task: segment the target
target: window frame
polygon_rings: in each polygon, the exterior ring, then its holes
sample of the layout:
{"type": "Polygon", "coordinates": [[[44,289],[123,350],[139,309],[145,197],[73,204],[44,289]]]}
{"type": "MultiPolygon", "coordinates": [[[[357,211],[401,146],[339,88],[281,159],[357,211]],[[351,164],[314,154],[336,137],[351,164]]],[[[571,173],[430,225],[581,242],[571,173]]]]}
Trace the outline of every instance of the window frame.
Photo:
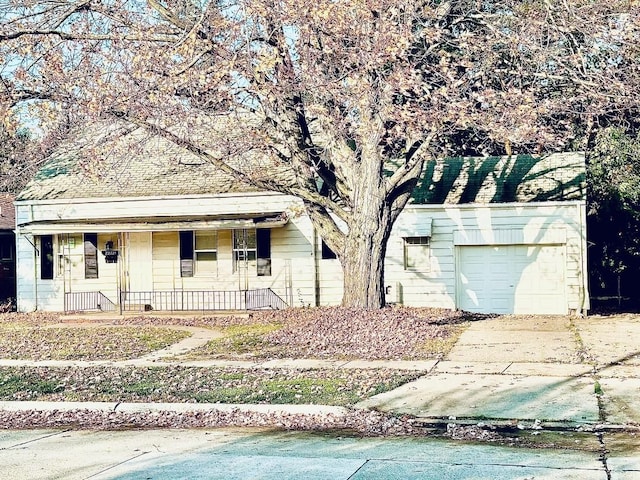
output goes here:
{"type": "Polygon", "coordinates": [[[98,245],[98,233],[83,233],[83,253],[84,275],[84,279],[95,279],[99,278],[99,268],[98,245]]]}
{"type": "Polygon", "coordinates": [[[196,276],[201,275],[201,276],[208,275],[217,275],[218,269],[218,230],[197,230],[193,232],[193,253],[194,273],[196,276]],[[212,248],[198,248],[198,237],[202,238],[207,237],[213,237],[215,246],[212,248]],[[199,259],[199,254],[206,255],[214,254],[215,258],[211,260],[199,259]],[[204,270],[204,265],[209,262],[213,263],[213,267],[210,271],[209,269],[204,270]]]}
{"type": "Polygon", "coordinates": [[[416,271],[429,272],[431,269],[431,236],[425,235],[419,235],[415,236],[409,236],[403,237],[403,265],[405,271],[416,271]],[[418,259],[426,259],[426,264],[420,264],[416,265],[416,258],[411,253],[417,251],[422,252],[418,259]],[[413,258],[413,265],[410,265],[410,258],[413,258]]]}
{"type": "Polygon", "coordinates": [[[54,235],[40,235],[40,280],[53,280],[55,276],[55,249],[54,245],[55,237],[54,235]],[[48,242],[44,241],[48,238],[48,242]]]}
{"type": "Polygon", "coordinates": [[[233,273],[239,273],[239,268],[238,266],[240,262],[246,262],[248,272],[252,262],[255,266],[256,272],[257,274],[257,240],[256,229],[233,229],[232,232],[232,269],[233,273]],[[253,245],[250,245],[250,240],[253,240],[253,245]],[[248,233],[253,232],[252,238],[248,233]],[[238,239],[238,235],[242,235],[242,238],[238,239]],[[239,258],[246,255],[247,258],[239,258]],[[237,240],[241,240],[240,244],[237,240]]]}

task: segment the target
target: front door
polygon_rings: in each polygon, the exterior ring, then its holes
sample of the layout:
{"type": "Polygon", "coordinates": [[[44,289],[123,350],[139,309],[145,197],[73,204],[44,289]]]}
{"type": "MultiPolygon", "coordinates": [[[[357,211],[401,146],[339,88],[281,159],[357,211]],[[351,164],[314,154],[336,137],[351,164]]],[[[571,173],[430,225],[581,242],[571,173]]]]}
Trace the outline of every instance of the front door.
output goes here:
{"type": "Polygon", "coordinates": [[[128,278],[128,290],[134,292],[149,292],[153,290],[152,259],[152,232],[131,232],[127,234],[128,238],[127,247],[128,260],[127,264],[128,278]]]}

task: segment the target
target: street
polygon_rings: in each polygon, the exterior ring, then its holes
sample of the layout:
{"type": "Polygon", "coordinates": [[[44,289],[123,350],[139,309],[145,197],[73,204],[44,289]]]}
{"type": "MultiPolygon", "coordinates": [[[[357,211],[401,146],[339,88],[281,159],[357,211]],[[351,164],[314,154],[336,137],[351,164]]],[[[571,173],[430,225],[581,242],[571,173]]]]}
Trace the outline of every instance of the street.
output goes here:
{"type": "Polygon", "coordinates": [[[15,480],[62,479],[68,480],[163,479],[297,479],[361,480],[366,479],[530,479],[628,480],[640,477],[640,449],[627,447],[623,451],[609,453],[604,463],[600,458],[600,452],[549,448],[543,449],[515,448],[490,444],[474,444],[425,438],[365,438],[325,434],[272,431],[256,429],[193,429],[189,430],[131,430],[125,431],[37,430],[5,431],[0,434],[0,460],[4,478],[15,480]]]}

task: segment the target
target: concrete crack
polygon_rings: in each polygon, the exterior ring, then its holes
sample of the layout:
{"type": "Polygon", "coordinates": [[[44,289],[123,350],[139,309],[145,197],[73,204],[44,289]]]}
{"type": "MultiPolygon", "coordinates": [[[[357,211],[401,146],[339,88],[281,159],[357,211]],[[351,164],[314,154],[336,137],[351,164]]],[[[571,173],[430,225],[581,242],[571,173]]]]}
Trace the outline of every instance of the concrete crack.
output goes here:
{"type": "Polygon", "coordinates": [[[599,460],[601,461],[608,480],[611,480],[611,472],[608,466],[608,457],[609,451],[606,447],[604,440],[604,433],[600,432],[596,434],[600,445],[600,451],[599,460]]]}

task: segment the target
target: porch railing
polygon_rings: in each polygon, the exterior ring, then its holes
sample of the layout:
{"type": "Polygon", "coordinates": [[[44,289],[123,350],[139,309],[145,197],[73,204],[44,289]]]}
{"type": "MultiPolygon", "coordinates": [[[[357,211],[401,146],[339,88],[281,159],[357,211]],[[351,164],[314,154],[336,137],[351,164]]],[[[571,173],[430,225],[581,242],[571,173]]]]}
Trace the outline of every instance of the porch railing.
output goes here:
{"type": "MultiPolygon", "coordinates": [[[[122,311],[213,311],[236,310],[283,309],[288,307],[287,303],[270,288],[242,291],[146,291],[120,292],[120,304],[122,311]]],[[[65,293],[64,302],[65,312],[97,311],[106,311],[110,312],[118,310],[118,305],[100,292],[71,292],[65,293]]]]}
{"type": "Polygon", "coordinates": [[[235,310],[282,309],[287,307],[287,303],[269,288],[243,291],[145,291],[121,292],[120,300],[123,311],[144,311],[148,310],[167,311],[214,311],[235,310]]]}
{"type": "Polygon", "coordinates": [[[109,312],[117,310],[117,305],[101,292],[97,291],[98,292],[67,292],[64,296],[64,308],[65,312],[88,311],[96,310],[97,311],[107,311],[109,312]]]}

